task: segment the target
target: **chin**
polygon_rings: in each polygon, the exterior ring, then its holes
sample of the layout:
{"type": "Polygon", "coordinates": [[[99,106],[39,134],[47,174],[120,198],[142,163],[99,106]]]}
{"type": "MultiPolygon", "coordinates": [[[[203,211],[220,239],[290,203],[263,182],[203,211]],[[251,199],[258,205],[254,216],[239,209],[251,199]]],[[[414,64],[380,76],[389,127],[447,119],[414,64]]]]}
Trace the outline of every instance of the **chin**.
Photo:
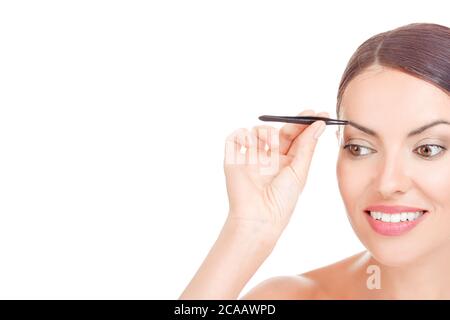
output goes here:
{"type": "Polygon", "coordinates": [[[425,237],[421,232],[416,232],[419,230],[412,230],[405,234],[397,236],[391,236],[381,235],[375,232],[365,221],[360,220],[351,224],[357,236],[362,243],[371,254],[374,259],[382,265],[393,267],[403,267],[415,264],[423,257],[433,251],[432,241],[429,237],[425,237]]]}
{"type": "Polygon", "coordinates": [[[426,253],[422,251],[425,248],[417,248],[412,245],[407,243],[402,243],[399,239],[391,243],[370,243],[365,244],[366,248],[371,254],[374,259],[380,264],[384,266],[395,267],[406,267],[411,265],[415,265],[420,258],[426,253]]]}

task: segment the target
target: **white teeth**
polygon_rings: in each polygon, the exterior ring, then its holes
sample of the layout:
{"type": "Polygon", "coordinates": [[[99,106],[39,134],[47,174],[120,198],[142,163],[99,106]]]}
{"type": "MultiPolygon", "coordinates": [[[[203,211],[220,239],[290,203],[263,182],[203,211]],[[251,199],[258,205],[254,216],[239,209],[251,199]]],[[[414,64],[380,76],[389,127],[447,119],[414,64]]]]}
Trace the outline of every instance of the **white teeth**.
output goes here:
{"type": "Polygon", "coordinates": [[[371,217],[376,220],[380,220],[384,222],[395,223],[407,221],[412,221],[417,219],[423,215],[423,211],[413,212],[406,212],[391,214],[381,212],[371,211],[370,214],[371,217]]]}
{"type": "Polygon", "coordinates": [[[403,222],[407,220],[408,213],[404,212],[402,212],[401,215],[401,219],[399,219],[403,222]]]}

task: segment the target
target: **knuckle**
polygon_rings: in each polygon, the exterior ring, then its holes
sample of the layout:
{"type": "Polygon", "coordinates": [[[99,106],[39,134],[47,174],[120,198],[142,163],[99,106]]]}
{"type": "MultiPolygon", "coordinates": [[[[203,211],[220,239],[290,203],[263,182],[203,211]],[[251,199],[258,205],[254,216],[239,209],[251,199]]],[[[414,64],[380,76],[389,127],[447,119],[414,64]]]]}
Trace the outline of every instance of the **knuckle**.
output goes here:
{"type": "Polygon", "coordinates": [[[313,114],[316,112],[312,109],[306,109],[304,110],[297,115],[300,115],[313,114]]]}
{"type": "Polygon", "coordinates": [[[244,128],[239,128],[235,130],[229,134],[226,138],[227,141],[233,140],[237,137],[241,136],[246,129],[244,128]]]}
{"type": "Polygon", "coordinates": [[[258,126],[254,126],[253,129],[254,131],[259,132],[267,130],[270,130],[271,126],[265,125],[256,125],[258,126]]]}

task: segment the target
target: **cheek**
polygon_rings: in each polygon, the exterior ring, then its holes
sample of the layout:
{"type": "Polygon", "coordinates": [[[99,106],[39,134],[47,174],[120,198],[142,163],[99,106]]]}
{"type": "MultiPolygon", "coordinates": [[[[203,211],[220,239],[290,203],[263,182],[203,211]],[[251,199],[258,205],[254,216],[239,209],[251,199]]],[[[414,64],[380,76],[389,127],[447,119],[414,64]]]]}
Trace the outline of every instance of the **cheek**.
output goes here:
{"type": "Polygon", "coordinates": [[[350,213],[355,212],[355,206],[359,205],[356,200],[360,199],[369,184],[370,178],[369,173],[372,171],[363,162],[351,161],[344,156],[340,155],[337,162],[336,168],[336,172],[340,193],[348,212],[350,213]]]}
{"type": "Polygon", "coordinates": [[[448,161],[436,163],[428,166],[417,166],[414,171],[415,184],[420,187],[423,191],[425,193],[439,203],[440,202],[450,202],[449,193],[450,195],[450,162],[448,161]]]}
{"type": "MultiPolygon", "coordinates": [[[[450,157],[449,160],[426,163],[417,163],[413,168],[412,172],[414,183],[412,187],[416,193],[418,198],[435,213],[430,220],[434,223],[443,225],[447,228],[449,228],[450,219],[450,157]]],[[[448,233],[450,234],[450,229],[448,229],[448,233]]]]}
{"type": "Polygon", "coordinates": [[[397,238],[385,240],[375,234],[365,220],[366,218],[361,212],[361,206],[372,200],[377,187],[378,178],[380,174],[375,163],[370,161],[361,161],[348,159],[345,155],[339,154],[336,166],[336,171],[339,189],[354,231],[363,244],[379,262],[386,265],[399,266],[407,264],[438,248],[450,248],[450,159],[445,161],[433,161],[427,162],[413,159],[404,163],[403,171],[395,176],[411,183],[400,184],[409,187],[404,196],[411,201],[416,201],[420,204],[426,205],[434,212],[410,234],[397,238]]]}

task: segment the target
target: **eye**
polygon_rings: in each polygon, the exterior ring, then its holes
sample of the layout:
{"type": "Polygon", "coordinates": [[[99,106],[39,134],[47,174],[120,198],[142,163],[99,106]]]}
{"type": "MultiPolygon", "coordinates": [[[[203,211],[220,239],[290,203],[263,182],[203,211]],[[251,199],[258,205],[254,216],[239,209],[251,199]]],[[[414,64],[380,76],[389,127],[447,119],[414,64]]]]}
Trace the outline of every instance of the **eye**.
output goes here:
{"type": "Polygon", "coordinates": [[[360,157],[366,155],[370,153],[361,153],[361,150],[370,150],[374,151],[373,149],[359,145],[355,144],[348,144],[344,146],[343,149],[348,149],[348,150],[352,155],[356,157],[360,157]]]}
{"type": "Polygon", "coordinates": [[[427,144],[420,146],[414,150],[422,150],[422,154],[421,152],[417,152],[419,155],[425,158],[432,158],[436,156],[437,154],[441,153],[442,150],[446,150],[446,148],[439,145],[430,144],[427,144]],[[434,153],[433,154],[433,150],[437,150],[439,152],[434,153]]]}

